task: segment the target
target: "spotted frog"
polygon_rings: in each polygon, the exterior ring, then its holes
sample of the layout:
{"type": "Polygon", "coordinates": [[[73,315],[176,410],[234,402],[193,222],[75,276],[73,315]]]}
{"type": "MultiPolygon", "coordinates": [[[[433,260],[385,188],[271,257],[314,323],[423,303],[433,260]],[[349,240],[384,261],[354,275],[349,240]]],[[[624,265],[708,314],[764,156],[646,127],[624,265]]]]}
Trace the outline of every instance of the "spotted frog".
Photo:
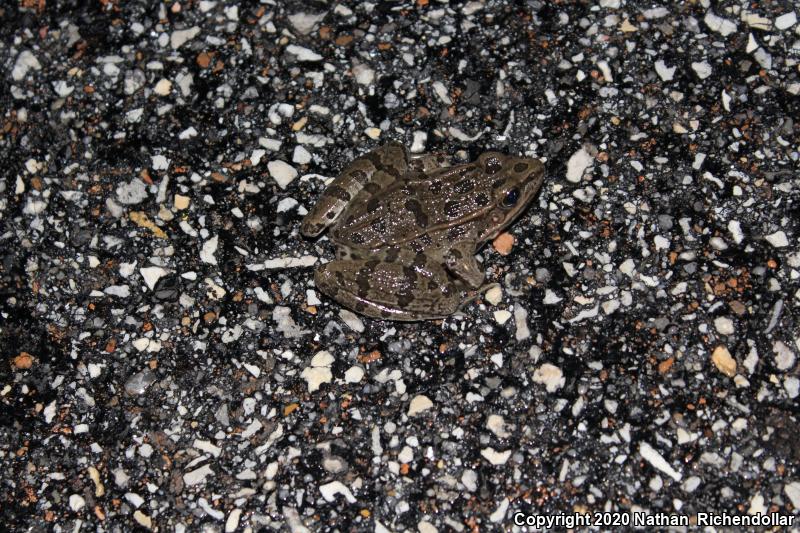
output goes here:
{"type": "Polygon", "coordinates": [[[319,267],[315,273],[315,284],[324,293],[346,307],[370,317],[406,321],[440,318],[452,314],[472,299],[484,283],[485,275],[474,254],[488,241],[494,238],[522,212],[541,188],[545,168],[539,160],[486,152],[470,163],[451,166],[445,157],[435,154],[410,157],[404,146],[398,143],[389,143],[353,160],[328,187],[302,222],[301,233],[314,238],[330,227],[329,239],[337,246],[337,258],[319,267]]]}

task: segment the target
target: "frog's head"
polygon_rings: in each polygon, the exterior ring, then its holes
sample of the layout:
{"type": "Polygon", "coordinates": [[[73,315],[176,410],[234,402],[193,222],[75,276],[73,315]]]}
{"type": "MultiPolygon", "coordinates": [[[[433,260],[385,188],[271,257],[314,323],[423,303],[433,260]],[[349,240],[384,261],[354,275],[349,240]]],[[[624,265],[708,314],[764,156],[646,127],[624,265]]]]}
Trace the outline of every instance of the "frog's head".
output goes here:
{"type": "Polygon", "coordinates": [[[490,186],[491,194],[491,209],[487,218],[487,223],[480,237],[481,242],[493,239],[505,228],[513,222],[516,217],[522,213],[540,189],[544,176],[544,166],[540,160],[510,156],[495,152],[486,152],[479,157],[477,163],[482,170],[490,186]]]}

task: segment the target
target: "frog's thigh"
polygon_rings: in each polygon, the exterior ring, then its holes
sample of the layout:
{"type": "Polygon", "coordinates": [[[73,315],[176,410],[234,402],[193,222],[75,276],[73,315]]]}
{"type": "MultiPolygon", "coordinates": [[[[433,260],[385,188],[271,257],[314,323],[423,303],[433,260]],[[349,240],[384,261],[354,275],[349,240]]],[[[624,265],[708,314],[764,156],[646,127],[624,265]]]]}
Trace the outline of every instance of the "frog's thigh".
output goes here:
{"type": "Polygon", "coordinates": [[[335,260],[319,267],[315,274],[315,284],[324,293],[346,307],[370,317],[406,321],[420,320],[444,317],[457,311],[466,296],[441,267],[429,268],[426,276],[403,264],[372,260],[335,260]]]}
{"type": "Polygon", "coordinates": [[[352,161],[325,190],[320,198],[304,219],[301,225],[301,231],[304,235],[312,237],[318,235],[333,222],[361,191],[365,189],[382,189],[385,181],[393,181],[393,175],[401,175],[405,173],[407,167],[408,155],[405,147],[398,143],[388,143],[352,161]]]}
{"type": "Polygon", "coordinates": [[[410,170],[426,173],[441,168],[452,166],[452,158],[447,154],[440,152],[436,152],[411,156],[409,163],[410,170]]]}

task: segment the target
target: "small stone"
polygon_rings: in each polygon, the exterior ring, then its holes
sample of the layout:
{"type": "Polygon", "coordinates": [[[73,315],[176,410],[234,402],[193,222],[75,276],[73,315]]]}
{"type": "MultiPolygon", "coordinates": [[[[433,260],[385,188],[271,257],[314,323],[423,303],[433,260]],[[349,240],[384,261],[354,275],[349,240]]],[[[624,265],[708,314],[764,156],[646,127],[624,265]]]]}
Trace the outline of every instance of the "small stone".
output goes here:
{"type": "Polygon", "coordinates": [[[695,72],[699,79],[703,80],[709,77],[712,73],[712,67],[708,62],[704,61],[702,62],[694,62],[691,64],[692,68],[695,72]]]}
{"type": "Polygon", "coordinates": [[[131,376],[125,383],[125,390],[128,395],[134,396],[143,394],[152,383],[156,380],[156,376],[151,369],[146,368],[131,376]]]}
{"type": "Polygon", "coordinates": [[[295,56],[298,61],[305,62],[303,61],[314,62],[319,61],[323,59],[323,57],[315,52],[307,48],[301,46],[295,45],[290,45],[285,49],[288,53],[295,56]]]}
{"type": "Polygon", "coordinates": [[[795,509],[800,509],[800,481],[794,481],[784,485],[784,491],[795,509]]]}
{"type": "Polygon", "coordinates": [[[775,19],[775,28],[779,30],[784,30],[789,28],[795,25],[797,21],[797,17],[795,11],[793,11],[780,16],[775,19]]]}
{"type": "Polygon", "coordinates": [[[461,477],[461,482],[464,486],[469,492],[475,492],[477,489],[478,475],[474,470],[470,469],[465,469],[461,477]]]}
{"type": "Polygon", "coordinates": [[[188,208],[190,204],[190,197],[177,194],[174,197],[174,205],[175,209],[179,210],[183,210],[188,208]]]}
{"type": "Polygon", "coordinates": [[[713,350],[711,359],[713,363],[720,372],[731,378],[736,375],[737,364],[735,360],[731,355],[726,346],[720,345],[713,350]]]}
{"type": "Polygon", "coordinates": [[[625,18],[620,26],[620,30],[624,33],[629,33],[637,31],[637,28],[633,25],[630,22],[628,18],[625,18]]]}
{"type": "Polygon", "coordinates": [[[351,69],[357,83],[361,85],[365,85],[367,86],[373,84],[375,77],[375,71],[369,67],[363,64],[356,64],[351,69]]]}
{"type": "Polygon", "coordinates": [[[380,137],[381,133],[380,129],[375,127],[365,128],[365,134],[372,139],[376,140],[380,137]]]}
{"type": "Polygon", "coordinates": [[[725,37],[737,31],[737,24],[727,19],[721,17],[709,10],[705,16],[704,21],[711,30],[720,34],[725,37]]]}
{"type": "Polygon", "coordinates": [[[789,243],[786,235],[783,231],[779,230],[765,237],[766,239],[773,247],[780,248],[788,246],[789,243]]]}
{"type": "Polygon", "coordinates": [[[567,181],[574,183],[580,182],[586,169],[592,164],[594,157],[585,148],[581,148],[572,154],[567,163],[567,170],[566,177],[567,181]]]}
{"type": "Polygon", "coordinates": [[[322,12],[318,14],[300,12],[288,16],[289,22],[298,34],[303,35],[309,35],[316,25],[324,19],[326,13],[322,12]]]}
{"type": "Polygon", "coordinates": [[[150,290],[154,290],[158,280],[167,275],[169,272],[168,270],[161,267],[154,266],[152,267],[145,267],[140,269],[140,272],[146,284],[150,290]]]}
{"type": "Polygon", "coordinates": [[[172,48],[176,50],[184,44],[195,37],[200,33],[200,29],[198,26],[194,26],[188,29],[173,31],[170,37],[170,44],[172,48]]]}
{"type": "Polygon", "coordinates": [[[218,246],[218,235],[216,235],[204,242],[200,252],[200,259],[205,263],[214,265],[218,264],[214,254],[216,253],[218,246]]]}
{"type": "Polygon", "coordinates": [[[75,512],[80,511],[84,507],[86,503],[84,498],[77,494],[72,494],[69,498],[69,505],[71,509],[75,512]]]}
{"type": "Polygon", "coordinates": [[[505,324],[511,317],[513,315],[509,311],[505,310],[498,310],[493,313],[496,322],[501,325],[505,324]]]}
{"type": "Polygon", "coordinates": [[[409,416],[414,416],[424,411],[433,407],[433,403],[427,396],[423,395],[417,395],[411,400],[407,414],[409,416]]]}
{"type": "Polygon", "coordinates": [[[668,67],[663,60],[657,60],[654,65],[656,72],[662,80],[666,82],[672,80],[677,67],[668,67]]]}
{"type": "Polygon", "coordinates": [[[494,239],[492,243],[493,248],[501,255],[504,256],[509,255],[512,249],[515,242],[515,239],[513,235],[507,232],[503,232],[494,239]]]}
{"type": "Polygon", "coordinates": [[[539,367],[534,371],[533,380],[536,383],[543,384],[549,393],[553,393],[557,390],[565,385],[566,381],[560,368],[557,367],[549,363],[545,363],[539,367]]]}
{"type": "Polygon", "coordinates": [[[495,285],[485,292],[484,295],[485,300],[490,304],[494,306],[498,304],[502,301],[503,291],[499,285],[495,285]]]}
{"type": "Polygon", "coordinates": [[[145,183],[138,179],[134,179],[129,182],[124,182],[117,186],[115,192],[120,203],[127,205],[133,205],[143,202],[147,197],[147,192],[145,183]]]}
{"type": "Polygon", "coordinates": [[[487,447],[481,450],[481,455],[493,465],[501,465],[507,462],[511,455],[511,450],[508,450],[500,452],[491,447],[487,447]]]}
{"type": "Polygon", "coordinates": [[[365,328],[363,321],[356,315],[352,312],[346,309],[340,309],[339,316],[350,329],[358,333],[364,332],[365,328]]]}
{"type": "Polygon", "coordinates": [[[365,370],[358,366],[351,366],[345,373],[345,383],[356,383],[360,382],[363,378],[365,374],[365,370]]]}
{"type": "Polygon", "coordinates": [[[238,528],[240,519],[242,513],[242,509],[238,508],[234,508],[229,514],[226,520],[225,525],[225,533],[233,533],[238,528]]]}
{"type": "Polygon", "coordinates": [[[321,494],[326,501],[331,502],[335,501],[336,495],[343,495],[349,503],[356,503],[356,500],[352,493],[344,484],[339,481],[333,481],[319,487],[319,489],[321,494]]]}
{"type": "Polygon", "coordinates": [[[12,360],[12,365],[15,369],[22,370],[26,370],[31,368],[33,364],[33,357],[29,353],[22,351],[12,360]]]}
{"type": "Polygon", "coordinates": [[[31,69],[36,70],[41,70],[41,65],[36,57],[28,50],[24,50],[18,55],[11,73],[12,79],[17,82],[23,80],[31,69]]]}
{"type": "Polygon", "coordinates": [[[212,476],[215,474],[208,463],[183,475],[183,481],[187,486],[191,486],[205,483],[208,476],[212,476]]]}
{"type": "Polygon", "coordinates": [[[728,317],[717,317],[714,321],[715,329],[721,334],[726,335],[730,335],[734,333],[734,325],[732,320],[728,317]]]}
{"type": "Polygon", "coordinates": [[[655,468],[663,472],[677,482],[682,480],[682,474],[674,469],[672,467],[664,458],[664,457],[649,444],[645,442],[641,442],[639,448],[639,452],[640,456],[650,463],[655,468]]]}
{"type": "Polygon", "coordinates": [[[287,163],[281,160],[276,160],[268,162],[267,166],[270,174],[281,189],[284,189],[299,175],[296,169],[287,163]]]}
{"type": "Polygon", "coordinates": [[[153,529],[153,520],[148,516],[139,510],[138,509],[133,512],[133,518],[139,525],[148,529],[153,529]]]}
{"type": "Polygon", "coordinates": [[[166,96],[170,94],[172,90],[172,83],[169,79],[161,78],[157,83],[153,90],[158,95],[162,96],[166,96]]]}
{"type": "Polygon", "coordinates": [[[305,147],[298,145],[294,149],[292,160],[295,163],[303,165],[309,163],[311,160],[311,155],[305,147]]]}
{"type": "Polygon", "coordinates": [[[773,351],[775,354],[775,364],[779,370],[784,371],[791,369],[795,363],[796,357],[791,348],[781,341],[778,340],[773,343],[773,351]]]}

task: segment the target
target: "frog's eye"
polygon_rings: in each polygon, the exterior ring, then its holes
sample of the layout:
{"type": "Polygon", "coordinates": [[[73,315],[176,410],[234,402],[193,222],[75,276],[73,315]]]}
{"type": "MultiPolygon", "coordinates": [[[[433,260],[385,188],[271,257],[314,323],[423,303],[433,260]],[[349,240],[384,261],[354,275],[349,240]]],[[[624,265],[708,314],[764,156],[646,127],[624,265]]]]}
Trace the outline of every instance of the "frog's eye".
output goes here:
{"type": "Polygon", "coordinates": [[[519,199],[520,194],[520,190],[515,187],[507,192],[505,196],[502,201],[503,206],[508,208],[512,207],[516,204],[519,199]]]}
{"type": "Polygon", "coordinates": [[[498,172],[502,168],[502,164],[499,158],[495,157],[491,157],[486,160],[485,169],[488,174],[492,175],[498,172]]]}

